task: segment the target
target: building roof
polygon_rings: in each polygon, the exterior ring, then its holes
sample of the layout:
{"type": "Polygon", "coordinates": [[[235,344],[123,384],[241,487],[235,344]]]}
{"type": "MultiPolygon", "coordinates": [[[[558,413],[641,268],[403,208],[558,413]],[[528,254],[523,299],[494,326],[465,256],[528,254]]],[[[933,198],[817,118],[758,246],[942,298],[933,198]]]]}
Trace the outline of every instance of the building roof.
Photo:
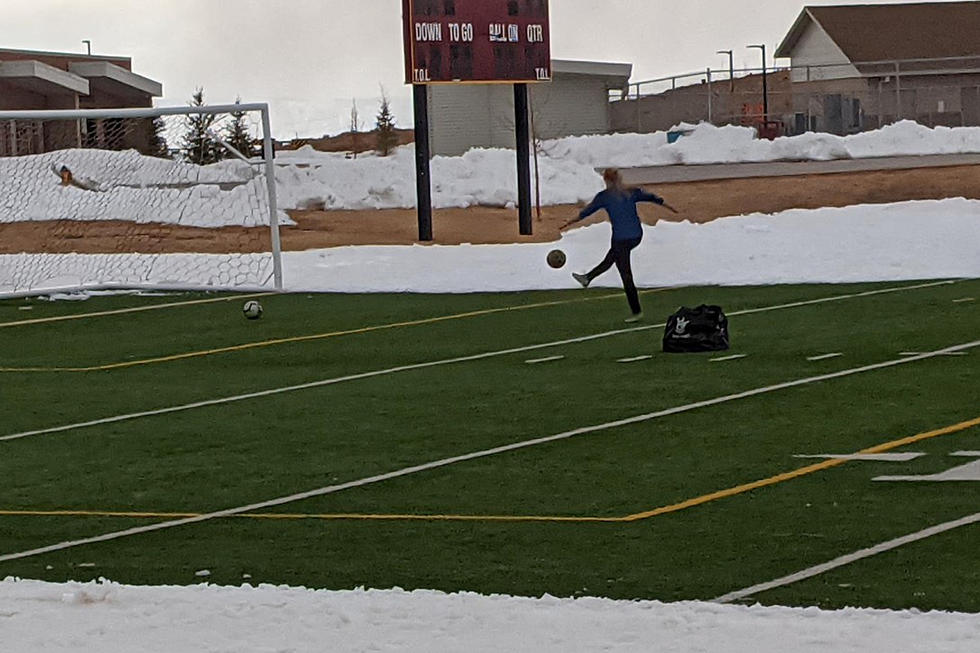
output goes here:
{"type": "Polygon", "coordinates": [[[12,49],[0,48],[0,60],[20,60],[24,59],[39,60],[49,64],[64,68],[65,63],[69,61],[107,61],[131,70],[131,59],[127,57],[98,55],[49,51],[12,49]]]}
{"type": "Polygon", "coordinates": [[[43,95],[55,95],[68,92],[85,96],[95,93],[107,93],[127,101],[142,102],[149,98],[162,96],[162,85],[158,82],[132,72],[131,59],[123,57],[8,49],[0,49],[0,78],[43,95]]]}
{"type": "Polygon", "coordinates": [[[562,60],[552,59],[552,73],[563,74],[576,74],[622,78],[624,77],[628,80],[632,73],[632,64],[585,61],[562,60]]]}
{"type": "Polygon", "coordinates": [[[815,23],[820,26],[853,63],[866,62],[980,56],[980,1],[878,5],[852,5],[805,7],[774,55],[780,58],[790,57],[795,46],[809,25],[815,23]]]}
{"type": "Polygon", "coordinates": [[[86,61],[69,63],[69,71],[74,74],[87,79],[94,85],[105,85],[110,92],[114,90],[118,95],[120,91],[135,92],[159,98],[162,94],[162,85],[158,82],[134,73],[124,68],[105,61],[86,61]]]}
{"type": "Polygon", "coordinates": [[[90,91],[89,81],[71,73],[37,61],[29,60],[14,61],[0,62],[0,80],[11,82],[28,90],[44,95],[58,95],[66,93],[87,95],[90,91]]]}

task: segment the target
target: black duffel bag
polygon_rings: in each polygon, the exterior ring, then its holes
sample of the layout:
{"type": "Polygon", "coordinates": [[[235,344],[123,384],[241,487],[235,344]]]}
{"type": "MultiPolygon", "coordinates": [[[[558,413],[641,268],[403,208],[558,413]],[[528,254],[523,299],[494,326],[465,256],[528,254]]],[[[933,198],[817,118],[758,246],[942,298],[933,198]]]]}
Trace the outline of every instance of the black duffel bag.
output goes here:
{"type": "Polygon", "coordinates": [[[729,349],[730,344],[727,318],[720,306],[708,305],[701,305],[695,308],[682,307],[668,319],[663,339],[663,351],[670,353],[717,351],[729,349]]]}

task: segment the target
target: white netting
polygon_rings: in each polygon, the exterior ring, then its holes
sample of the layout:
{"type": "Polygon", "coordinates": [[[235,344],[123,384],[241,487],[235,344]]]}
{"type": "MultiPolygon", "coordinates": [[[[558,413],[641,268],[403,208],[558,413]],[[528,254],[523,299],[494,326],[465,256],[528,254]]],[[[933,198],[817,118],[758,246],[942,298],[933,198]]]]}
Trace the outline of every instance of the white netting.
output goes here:
{"type": "MultiPolygon", "coordinates": [[[[265,287],[273,283],[274,251],[269,194],[260,139],[254,136],[258,113],[241,112],[237,117],[229,113],[173,115],[135,118],[0,120],[0,231],[0,294],[39,292],[51,288],[120,286],[217,287],[265,287]],[[223,157],[236,157],[202,165],[192,161],[214,161],[223,157]]],[[[288,222],[288,217],[277,211],[278,222],[288,222]]]]}

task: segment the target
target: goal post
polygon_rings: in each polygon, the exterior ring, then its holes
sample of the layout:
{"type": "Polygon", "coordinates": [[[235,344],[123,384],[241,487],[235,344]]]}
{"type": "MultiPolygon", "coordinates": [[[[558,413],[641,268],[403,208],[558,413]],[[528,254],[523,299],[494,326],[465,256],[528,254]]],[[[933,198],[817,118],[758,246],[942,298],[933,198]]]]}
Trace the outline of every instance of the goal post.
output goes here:
{"type": "Polygon", "coordinates": [[[269,105],[236,103],[231,105],[127,109],[0,111],[0,297],[35,295],[72,290],[137,289],[279,291],[283,289],[280,225],[290,220],[278,207],[269,105]]]}

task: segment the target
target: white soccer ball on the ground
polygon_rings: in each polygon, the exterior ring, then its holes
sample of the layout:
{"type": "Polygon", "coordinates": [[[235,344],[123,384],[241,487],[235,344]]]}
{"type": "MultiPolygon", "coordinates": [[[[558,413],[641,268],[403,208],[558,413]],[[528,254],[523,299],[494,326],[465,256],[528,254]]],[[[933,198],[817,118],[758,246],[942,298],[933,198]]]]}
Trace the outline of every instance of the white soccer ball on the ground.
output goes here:
{"type": "Polygon", "coordinates": [[[257,319],[261,317],[263,312],[263,308],[259,302],[255,300],[250,300],[245,303],[242,310],[245,317],[251,320],[257,319]]]}

